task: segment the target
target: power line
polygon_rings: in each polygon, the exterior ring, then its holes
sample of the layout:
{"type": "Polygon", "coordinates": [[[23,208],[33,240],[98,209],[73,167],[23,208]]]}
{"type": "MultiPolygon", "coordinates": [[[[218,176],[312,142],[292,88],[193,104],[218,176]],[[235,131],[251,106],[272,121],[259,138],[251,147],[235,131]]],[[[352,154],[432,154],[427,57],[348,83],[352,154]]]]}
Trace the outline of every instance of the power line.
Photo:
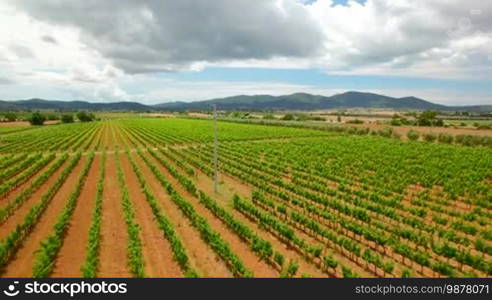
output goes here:
{"type": "Polygon", "coordinates": [[[213,104],[213,108],[214,128],[214,158],[213,156],[214,164],[214,189],[216,195],[218,192],[218,130],[216,104],[213,104]]]}

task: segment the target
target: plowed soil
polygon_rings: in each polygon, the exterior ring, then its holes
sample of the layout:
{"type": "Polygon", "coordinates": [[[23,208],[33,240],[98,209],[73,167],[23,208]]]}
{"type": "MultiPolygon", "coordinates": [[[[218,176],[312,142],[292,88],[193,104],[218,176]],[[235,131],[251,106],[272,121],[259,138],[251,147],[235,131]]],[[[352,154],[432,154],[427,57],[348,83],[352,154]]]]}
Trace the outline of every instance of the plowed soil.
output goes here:
{"type": "Polygon", "coordinates": [[[125,175],[130,197],[134,207],[136,220],[141,228],[140,236],[143,246],[143,254],[145,266],[145,272],[148,277],[183,277],[180,267],[174,261],[172,251],[168,242],[165,238],[163,232],[158,228],[158,224],[154,219],[153,213],[146,199],[139,186],[138,180],[132,169],[131,165],[125,154],[120,154],[121,162],[125,175]]]}
{"type": "Polygon", "coordinates": [[[52,277],[81,277],[81,267],[84,263],[86,258],[86,253],[88,238],[88,234],[92,218],[92,212],[94,205],[96,196],[98,176],[101,165],[101,156],[95,156],[87,178],[81,193],[78,198],[77,203],[70,222],[69,228],[66,233],[65,239],[56,259],[52,277]]]}
{"type": "Polygon", "coordinates": [[[104,185],[102,208],[101,236],[100,255],[100,263],[98,277],[131,277],[131,273],[128,269],[127,262],[127,238],[126,225],[122,211],[121,194],[119,187],[115,162],[115,155],[108,155],[106,165],[107,163],[104,185]]]}

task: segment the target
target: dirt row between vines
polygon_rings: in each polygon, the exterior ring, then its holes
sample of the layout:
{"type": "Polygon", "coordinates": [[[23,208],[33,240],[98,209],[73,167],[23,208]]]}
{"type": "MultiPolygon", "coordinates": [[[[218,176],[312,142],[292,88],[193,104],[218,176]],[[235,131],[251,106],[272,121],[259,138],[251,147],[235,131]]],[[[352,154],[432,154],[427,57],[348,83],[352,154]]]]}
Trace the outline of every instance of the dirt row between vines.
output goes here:
{"type": "MultiPolygon", "coordinates": [[[[244,223],[251,229],[255,231],[258,236],[271,243],[274,249],[282,253],[286,260],[286,264],[290,261],[297,261],[299,265],[298,275],[307,274],[317,277],[327,277],[328,275],[322,271],[315,265],[307,260],[300,254],[290,246],[286,244],[277,237],[260,227],[258,223],[252,221],[237,211],[233,209],[232,204],[233,195],[237,194],[245,198],[250,197],[252,188],[245,184],[227,175],[221,174],[221,183],[219,187],[219,193],[215,194],[213,187],[213,183],[212,179],[199,170],[195,168],[196,177],[189,177],[199,189],[203,191],[209,196],[215,199],[226,210],[237,219],[244,223]]],[[[184,174],[183,170],[169,160],[173,166],[184,174]]],[[[196,205],[201,207],[201,204],[196,205]]]]}
{"type": "MultiPolygon", "coordinates": [[[[134,153],[136,150],[130,152],[140,167],[142,172],[146,179],[146,182],[151,189],[154,195],[161,206],[162,211],[173,226],[177,234],[180,238],[187,252],[190,262],[191,267],[195,269],[201,277],[233,277],[226,265],[214,252],[209,245],[202,240],[199,233],[191,224],[174,203],[167,193],[165,189],[145,165],[143,161],[134,153]]],[[[120,130],[117,132],[120,144],[128,147],[130,137],[124,132],[120,130]]],[[[133,183],[139,188],[138,181],[134,173],[133,183]]],[[[127,167],[131,170],[131,164],[127,167]]],[[[128,174],[127,169],[124,173],[128,174]]]]}
{"type": "Polygon", "coordinates": [[[99,170],[102,166],[100,156],[95,156],[90,169],[85,183],[77,201],[77,204],[70,220],[69,227],[67,231],[61,248],[56,259],[52,277],[81,277],[81,266],[85,263],[89,229],[92,218],[92,212],[95,202],[99,170]]]}
{"type": "MultiPolygon", "coordinates": [[[[224,240],[230,245],[231,249],[243,262],[246,268],[253,271],[254,277],[277,277],[279,276],[278,272],[252,252],[248,245],[233,232],[228,229],[225,224],[224,224],[202,205],[198,203],[198,199],[189,194],[172,176],[160,163],[147,153],[145,153],[146,157],[163,173],[166,178],[173,186],[177,192],[191,203],[198,214],[204,217],[208,222],[213,230],[219,233],[224,240]]],[[[144,172],[149,176],[153,175],[147,166],[143,166],[144,162],[139,157],[139,163],[142,164],[144,172]]]]}
{"type": "MultiPolygon", "coordinates": [[[[135,221],[139,224],[146,275],[150,277],[183,277],[182,271],[174,260],[170,245],[157,223],[140,185],[126,153],[122,152],[107,151],[106,172],[104,180],[103,206],[102,213],[99,277],[131,277],[127,261],[127,244],[128,240],[122,208],[121,195],[117,175],[115,156],[119,154],[131,202],[135,210],[135,221]]],[[[200,236],[199,232],[191,224],[168,195],[165,189],[133,148],[130,153],[141,169],[147,183],[161,207],[162,211],[173,225],[185,248],[190,259],[190,264],[202,277],[233,277],[226,264],[200,236]]],[[[89,174],[80,194],[61,248],[56,258],[52,277],[80,277],[82,265],[86,258],[89,228],[91,223],[102,159],[102,155],[96,155],[90,169],[89,174]]],[[[53,227],[75,187],[87,157],[83,156],[54,197],[15,256],[6,267],[2,277],[31,277],[36,252],[42,241],[53,232],[53,227]]],[[[249,197],[252,188],[231,177],[224,175],[220,195],[214,196],[212,180],[197,169],[197,176],[193,179],[197,187],[216,199],[234,216],[255,231],[259,236],[272,243],[274,249],[284,254],[287,264],[290,260],[299,262],[299,276],[303,273],[318,277],[327,277],[315,264],[305,260],[303,256],[255,223],[233,209],[231,203],[232,196],[235,192],[244,197],[249,197]]],[[[208,221],[212,229],[219,233],[249,270],[252,270],[255,277],[279,277],[279,272],[256,255],[245,242],[181,186],[177,180],[145,150],[144,155],[155,164],[180,195],[184,197],[192,204],[196,211],[208,221]]],[[[29,211],[56,180],[68,163],[70,157],[59,168],[15,213],[0,226],[0,238],[4,238],[21,223],[29,211]]],[[[108,124],[104,124],[89,148],[94,149],[100,139],[100,146],[96,154],[104,153],[101,149],[122,149],[128,146],[128,136],[118,127],[108,124]]],[[[8,195],[8,199],[12,199],[29,185],[26,183],[8,195]]],[[[174,162],[167,160],[178,169],[174,162]]]]}
{"type": "MultiPolygon", "coordinates": [[[[230,245],[231,249],[241,260],[249,270],[252,270],[255,277],[279,277],[279,272],[258,257],[243,240],[233,232],[207,209],[199,203],[198,199],[189,194],[165,168],[146,151],[142,151],[148,160],[153,163],[172,185],[177,192],[191,203],[198,214],[205,218],[213,230],[220,234],[223,239],[230,245]]],[[[161,202],[166,212],[170,212],[170,217],[172,222],[178,222],[178,228],[182,227],[184,222],[190,228],[188,233],[184,232],[181,236],[185,245],[190,242],[191,233],[194,232],[198,243],[200,238],[198,233],[189,223],[186,218],[168,196],[166,191],[149,168],[137,153],[131,153],[142,170],[147,182],[154,192],[157,191],[159,195],[163,195],[165,202],[161,202]],[[179,215],[179,219],[175,217],[179,215]]],[[[211,267],[200,265],[198,268],[200,275],[207,277],[230,277],[232,276],[225,265],[220,258],[209,249],[210,253],[207,263],[211,267]],[[215,267],[217,270],[218,264],[224,269],[222,274],[215,275],[207,271],[206,269],[215,267]]],[[[192,251],[191,256],[195,259],[200,260],[195,251],[192,251]]],[[[190,251],[195,247],[191,246],[186,249],[190,251]]],[[[210,248],[206,243],[205,247],[210,248]]],[[[127,134],[126,138],[129,138],[127,134]]]]}
{"type": "Polygon", "coordinates": [[[143,247],[143,255],[145,266],[145,272],[147,277],[181,277],[182,275],[180,268],[173,260],[171,248],[168,242],[154,219],[152,211],[146,200],[145,196],[142,192],[136,176],[128,159],[125,154],[120,154],[121,164],[123,169],[130,198],[134,208],[136,221],[141,226],[140,237],[143,247]]]}
{"type": "Polygon", "coordinates": [[[102,206],[101,239],[100,252],[100,261],[98,277],[119,277],[123,278],[131,276],[127,263],[127,245],[128,237],[122,209],[121,194],[119,187],[117,176],[115,157],[114,155],[108,155],[107,160],[106,172],[104,180],[104,188],[102,206]]]}
{"type": "MultiPolygon", "coordinates": [[[[234,214],[246,222],[250,222],[260,233],[262,230],[256,223],[251,221],[240,213],[236,211],[232,208],[232,199],[235,193],[246,199],[250,199],[254,187],[248,184],[243,182],[239,179],[224,173],[220,173],[220,179],[219,192],[216,196],[213,190],[213,182],[211,178],[196,168],[194,168],[196,174],[194,181],[198,188],[203,190],[209,195],[214,197],[219,201],[234,214]]],[[[366,277],[374,277],[374,274],[368,272],[346,257],[332,250],[332,256],[336,259],[343,265],[349,267],[360,275],[366,277]]],[[[307,242],[313,245],[320,244],[321,242],[313,237],[298,229],[290,226],[295,230],[296,234],[307,242]]],[[[314,276],[321,271],[310,262],[306,261],[304,257],[295,252],[296,254],[293,260],[304,261],[312,267],[317,268],[315,273],[311,267],[306,273],[314,276]]],[[[285,244],[279,240],[278,242],[285,247],[285,244]]],[[[337,272],[337,276],[342,276],[341,272],[337,272]]],[[[324,277],[327,274],[322,273],[324,277]]],[[[302,274],[300,269],[299,274],[302,274]]],[[[325,245],[328,249],[330,248],[325,245]]]]}
{"type": "Polygon", "coordinates": [[[232,276],[227,267],[206,243],[200,237],[199,233],[190,223],[170,198],[165,190],[145,166],[139,162],[139,165],[146,179],[146,181],[160,205],[164,214],[168,218],[182,242],[190,259],[190,265],[198,272],[200,276],[211,277],[230,277],[232,276]]]}

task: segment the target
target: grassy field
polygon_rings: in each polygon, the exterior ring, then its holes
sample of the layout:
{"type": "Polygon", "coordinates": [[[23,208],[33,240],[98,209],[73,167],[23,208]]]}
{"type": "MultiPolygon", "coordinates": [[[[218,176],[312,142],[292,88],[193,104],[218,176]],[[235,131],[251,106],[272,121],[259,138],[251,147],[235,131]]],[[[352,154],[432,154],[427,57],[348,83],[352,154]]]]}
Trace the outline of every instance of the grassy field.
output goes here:
{"type": "Polygon", "coordinates": [[[171,118],[131,118],[127,115],[104,116],[102,121],[38,127],[0,136],[0,275],[4,277],[369,277],[491,277],[492,271],[492,148],[396,139],[382,136],[291,127],[219,122],[219,192],[214,191],[213,147],[214,127],[213,121],[171,118]]]}

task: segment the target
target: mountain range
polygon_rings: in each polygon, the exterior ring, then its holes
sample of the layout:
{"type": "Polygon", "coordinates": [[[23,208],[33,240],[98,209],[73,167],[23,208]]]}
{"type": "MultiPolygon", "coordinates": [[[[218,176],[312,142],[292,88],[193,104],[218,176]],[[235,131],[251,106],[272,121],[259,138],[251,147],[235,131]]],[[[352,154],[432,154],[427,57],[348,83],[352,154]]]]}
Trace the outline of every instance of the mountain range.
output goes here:
{"type": "Polygon", "coordinates": [[[298,93],[282,96],[260,95],[249,96],[245,95],[191,102],[170,102],[154,105],[146,105],[136,102],[116,102],[98,103],[83,101],[64,101],[35,99],[11,101],[0,101],[0,110],[91,110],[122,111],[159,111],[210,110],[213,104],[220,110],[240,110],[259,111],[272,110],[276,111],[297,110],[319,110],[361,108],[374,108],[404,110],[430,110],[484,112],[492,112],[492,105],[460,106],[446,106],[414,97],[395,98],[371,93],[350,92],[329,96],[314,95],[305,93],[298,93]]]}

